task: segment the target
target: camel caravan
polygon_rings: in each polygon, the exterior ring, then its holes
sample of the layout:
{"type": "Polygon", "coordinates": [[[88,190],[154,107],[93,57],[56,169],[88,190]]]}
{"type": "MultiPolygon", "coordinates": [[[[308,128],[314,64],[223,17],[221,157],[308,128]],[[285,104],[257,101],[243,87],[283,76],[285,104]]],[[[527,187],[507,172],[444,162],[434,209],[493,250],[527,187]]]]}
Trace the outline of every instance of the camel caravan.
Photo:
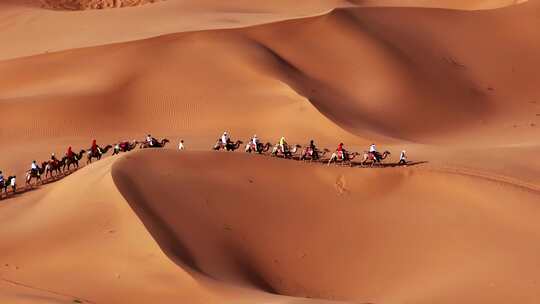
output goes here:
{"type": "MultiPolygon", "coordinates": [[[[335,151],[327,149],[319,149],[312,140],[303,148],[300,144],[289,145],[284,136],[274,145],[269,142],[262,143],[255,134],[245,146],[245,153],[254,153],[287,159],[292,159],[309,162],[315,162],[345,166],[356,166],[383,167],[390,164],[383,163],[391,154],[388,150],[380,154],[373,143],[368,150],[361,153],[348,151],[344,148],[344,144],[340,143],[335,151]],[[355,158],[360,161],[354,162],[355,158]]],[[[84,158],[86,158],[86,165],[90,164],[95,160],[99,160],[111,150],[113,155],[131,151],[137,148],[141,149],[156,148],[165,148],[170,141],[166,138],[159,140],[148,134],[144,141],[122,141],[113,145],[99,146],[94,139],[89,149],[82,149],[78,152],[74,152],[70,146],[62,158],[58,159],[53,152],[50,159],[39,164],[34,160],[25,177],[26,189],[32,188],[32,181],[35,186],[39,183],[43,184],[49,180],[56,180],[79,168],[84,158]]],[[[225,131],[212,148],[215,152],[220,150],[232,152],[241,148],[243,144],[242,140],[233,141],[225,131]]],[[[17,190],[16,175],[5,178],[0,170],[0,199],[8,196],[8,189],[11,188],[11,193],[15,194],[17,190]]],[[[398,165],[408,165],[405,151],[401,151],[398,165]]],[[[184,150],[184,141],[180,140],[179,150],[184,150]]]]}
{"type": "Polygon", "coordinates": [[[78,152],[73,152],[72,147],[68,147],[67,151],[63,157],[58,158],[52,152],[50,159],[39,163],[34,160],[31,164],[30,169],[26,172],[25,181],[26,187],[22,189],[17,189],[16,179],[15,175],[5,178],[0,170],[0,199],[6,198],[10,194],[15,194],[19,190],[26,190],[31,189],[33,185],[43,184],[47,181],[53,181],[65,176],[75,170],[79,169],[81,163],[85,158],[87,165],[96,160],[100,160],[104,156],[112,149],[112,155],[116,155],[122,152],[128,152],[138,147],[141,149],[152,148],[164,148],[169,143],[168,139],[157,140],[149,134],[145,141],[122,141],[114,145],[99,146],[94,139],[89,149],[82,149],[78,152]],[[9,188],[12,191],[8,192],[9,188]]]}
{"type": "MultiPolygon", "coordinates": [[[[331,150],[325,148],[321,150],[316,147],[313,140],[304,148],[299,144],[290,145],[287,143],[285,137],[281,137],[278,143],[273,145],[269,142],[263,144],[255,134],[248,142],[245,147],[245,152],[249,153],[268,154],[273,157],[279,157],[287,159],[296,159],[301,161],[318,162],[324,162],[328,165],[337,164],[344,166],[351,166],[355,165],[375,167],[380,167],[384,166],[384,162],[391,154],[388,150],[382,153],[378,152],[375,143],[371,145],[368,150],[361,153],[348,151],[344,148],[344,144],[340,143],[335,151],[331,153],[331,150]],[[361,156],[360,162],[352,162],[361,156]],[[328,159],[324,159],[326,154],[331,154],[328,159]]],[[[224,132],[213,147],[213,150],[217,151],[221,150],[228,151],[234,151],[240,148],[243,143],[240,139],[235,142],[231,140],[228,133],[224,132]]],[[[401,151],[398,165],[407,165],[406,151],[401,151]]]]}

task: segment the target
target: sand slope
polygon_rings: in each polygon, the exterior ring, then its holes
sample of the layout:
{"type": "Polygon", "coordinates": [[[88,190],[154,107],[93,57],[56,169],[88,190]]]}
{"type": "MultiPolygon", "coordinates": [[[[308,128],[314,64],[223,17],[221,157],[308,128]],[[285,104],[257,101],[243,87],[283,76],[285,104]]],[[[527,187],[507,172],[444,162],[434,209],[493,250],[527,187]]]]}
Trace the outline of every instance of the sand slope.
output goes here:
{"type": "Polygon", "coordinates": [[[260,136],[275,139],[285,132],[297,142],[317,135],[325,139],[351,140],[341,128],[361,137],[402,139],[418,141],[447,141],[458,133],[475,140],[480,136],[490,136],[490,142],[503,142],[510,138],[539,133],[531,124],[538,123],[538,92],[534,89],[538,80],[537,65],[540,46],[533,29],[538,27],[538,0],[514,7],[495,11],[465,12],[425,9],[343,9],[324,16],[245,29],[178,34],[137,42],[77,50],[0,62],[2,75],[12,75],[0,81],[1,119],[10,129],[0,131],[3,138],[13,141],[46,138],[85,138],[105,134],[104,140],[117,140],[119,136],[138,137],[150,131],[167,135],[179,135],[195,129],[202,136],[215,136],[226,129],[244,138],[258,132],[260,136]],[[517,32],[507,25],[518,19],[523,30],[517,32]],[[25,113],[33,119],[20,118],[16,113],[25,113]],[[492,24],[501,25],[491,32],[492,24]]]}
{"type": "Polygon", "coordinates": [[[111,175],[114,160],[109,158],[79,171],[62,180],[38,191],[32,191],[9,203],[0,205],[0,218],[4,224],[0,227],[2,276],[0,280],[0,301],[12,303],[72,303],[76,299],[89,303],[162,303],[180,300],[195,303],[230,303],[231,299],[238,303],[252,303],[257,300],[272,303],[304,303],[302,299],[270,296],[259,291],[220,284],[209,278],[193,272],[187,267],[180,267],[166,257],[117,189],[111,175]]]}
{"type": "MultiPolygon", "coordinates": [[[[239,27],[323,14],[337,7],[360,6],[404,6],[435,7],[461,9],[480,9],[501,7],[522,2],[513,0],[490,0],[461,1],[449,0],[441,1],[423,0],[401,1],[391,0],[361,1],[339,0],[302,0],[293,2],[286,0],[263,1],[245,0],[226,1],[204,0],[166,0],[149,6],[95,11],[55,11],[42,8],[41,0],[5,0],[0,3],[0,40],[17,42],[4,45],[0,54],[0,60],[70,49],[143,39],[173,33],[190,31],[239,27]]],[[[46,0],[53,2],[57,0],[46,0]]]]}
{"type": "Polygon", "coordinates": [[[514,4],[507,1],[239,1],[230,2],[169,0],[142,7],[83,12],[64,12],[41,9],[36,1],[3,1],[0,5],[0,40],[7,42],[0,53],[0,155],[5,175],[17,173],[20,182],[32,159],[45,160],[52,151],[62,155],[69,144],[76,150],[88,148],[93,137],[102,145],[120,140],[142,139],[147,133],[171,139],[173,148],[182,137],[188,149],[206,152],[147,151],[101,160],[57,182],[0,203],[0,303],[72,303],[77,299],[87,303],[324,303],[342,300],[361,303],[538,303],[538,208],[540,185],[540,140],[539,42],[540,0],[494,10],[475,11],[514,4]],[[364,151],[371,142],[394,152],[388,161],[396,162],[400,150],[407,149],[411,160],[423,163],[409,168],[362,169],[329,167],[248,155],[207,152],[224,129],[243,140],[256,133],[264,141],[275,142],[284,134],[290,143],[305,144],[310,139],[332,150],[341,141],[352,151],[364,151]]]}
{"type": "Polygon", "coordinates": [[[138,153],[120,161],[113,167],[113,177],[120,190],[166,253],[181,265],[186,264],[212,277],[283,294],[376,303],[475,303],[479,302],[502,303],[510,301],[532,303],[537,299],[536,272],[528,266],[537,259],[539,234],[537,224],[539,192],[526,190],[509,184],[490,182],[459,175],[448,175],[424,169],[355,170],[308,166],[293,162],[235,154],[203,153],[182,154],[166,151],[138,153]],[[154,178],[162,181],[159,185],[147,186],[154,178]],[[244,170],[237,170],[239,162],[243,164],[244,170]],[[429,179],[430,188],[424,187],[429,179]]]}

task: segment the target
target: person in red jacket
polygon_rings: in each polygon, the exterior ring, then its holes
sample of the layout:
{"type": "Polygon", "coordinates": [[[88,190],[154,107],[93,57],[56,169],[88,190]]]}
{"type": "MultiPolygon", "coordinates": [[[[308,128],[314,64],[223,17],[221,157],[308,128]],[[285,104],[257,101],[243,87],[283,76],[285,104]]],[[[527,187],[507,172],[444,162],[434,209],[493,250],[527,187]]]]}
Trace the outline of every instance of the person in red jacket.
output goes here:
{"type": "Polygon", "coordinates": [[[347,156],[346,151],[343,147],[345,145],[342,143],[341,142],[338,146],[337,150],[337,154],[338,158],[343,160],[346,159],[347,156]]]}
{"type": "Polygon", "coordinates": [[[73,147],[69,146],[67,152],[66,151],[66,156],[69,160],[70,159],[74,157],[74,152],[73,154],[72,148],[73,147]]]}
{"type": "Polygon", "coordinates": [[[98,153],[98,147],[95,139],[92,141],[91,152],[94,156],[95,155],[98,153]]]}

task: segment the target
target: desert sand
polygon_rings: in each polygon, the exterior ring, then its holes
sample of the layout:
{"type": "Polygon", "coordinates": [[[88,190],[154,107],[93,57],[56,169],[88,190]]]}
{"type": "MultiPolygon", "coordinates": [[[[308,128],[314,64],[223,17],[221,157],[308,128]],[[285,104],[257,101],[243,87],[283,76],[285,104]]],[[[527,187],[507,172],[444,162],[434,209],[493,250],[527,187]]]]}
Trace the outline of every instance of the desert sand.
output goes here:
{"type": "Polygon", "coordinates": [[[336,0],[264,1],[168,0],[131,7],[79,10],[49,9],[36,0],[1,2],[0,8],[0,69],[0,168],[5,176],[17,174],[20,187],[31,160],[46,161],[52,152],[62,156],[69,145],[76,151],[88,148],[93,138],[102,146],[124,140],[142,140],[147,133],[172,140],[167,149],[134,151],[96,161],[58,180],[0,201],[0,303],[458,303],[538,303],[540,299],[537,261],[540,250],[540,72],[540,1],[392,1],[388,0],[344,1],[336,0]],[[246,140],[254,134],[274,144],[282,135],[291,143],[305,145],[310,139],[332,151],[342,141],[350,151],[362,152],[372,143],[393,153],[385,163],[396,163],[403,148],[415,166],[372,168],[328,166],[236,152],[209,151],[222,131],[229,131],[234,139],[246,140]],[[174,149],[182,138],[188,150],[180,152],[174,149]]]}

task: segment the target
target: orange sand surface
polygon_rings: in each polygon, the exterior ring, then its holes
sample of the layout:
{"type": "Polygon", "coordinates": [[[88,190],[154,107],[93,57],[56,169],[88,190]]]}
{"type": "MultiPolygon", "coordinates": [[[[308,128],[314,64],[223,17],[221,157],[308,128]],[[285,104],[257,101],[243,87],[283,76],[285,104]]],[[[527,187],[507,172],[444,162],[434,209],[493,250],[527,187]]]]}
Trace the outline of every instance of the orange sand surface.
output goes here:
{"type": "Polygon", "coordinates": [[[540,57],[540,0],[523,1],[333,0],[264,1],[168,0],[134,7],[76,11],[48,9],[38,0],[0,2],[0,146],[0,168],[6,176],[16,174],[21,192],[0,202],[0,303],[483,303],[538,303],[540,299],[538,257],[540,253],[540,57]],[[362,152],[374,141],[380,150],[392,152],[386,164],[396,164],[401,150],[407,150],[412,166],[363,167],[329,166],[244,153],[209,151],[224,130],[245,142],[254,134],[274,145],[282,135],[291,143],[305,146],[312,138],[321,147],[333,151],[340,141],[351,151],[362,152]],[[93,138],[102,146],[124,140],[143,140],[147,133],[172,140],[166,149],[137,151],[106,157],[48,184],[25,189],[24,175],[32,160],[45,161],[52,152],[62,156],[69,145],[75,150],[88,149],[93,138]],[[176,151],[179,139],[184,139],[187,151],[176,151]]]}

